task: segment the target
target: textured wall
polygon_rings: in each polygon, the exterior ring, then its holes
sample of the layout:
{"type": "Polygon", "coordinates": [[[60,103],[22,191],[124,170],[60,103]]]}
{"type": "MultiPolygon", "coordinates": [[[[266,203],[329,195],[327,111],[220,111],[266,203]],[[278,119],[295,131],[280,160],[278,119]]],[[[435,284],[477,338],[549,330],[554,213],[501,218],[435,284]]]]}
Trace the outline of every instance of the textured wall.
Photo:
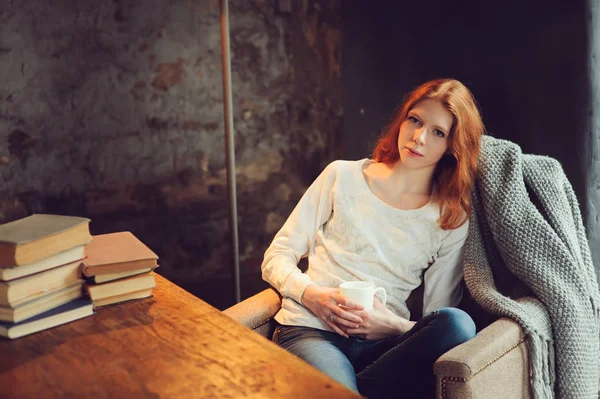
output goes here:
{"type": "Polygon", "coordinates": [[[600,282],[600,3],[596,0],[589,0],[588,24],[590,53],[589,66],[590,101],[588,107],[588,111],[590,127],[587,157],[588,183],[587,230],[597,275],[600,282]]]}
{"type": "MultiPolygon", "coordinates": [[[[228,276],[230,264],[223,129],[219,5],[215,0],[156,0],[151,3],[140,0],[58,0],[44,3],[33,0],[0,1],[0,173],[1,185],[0,223],[34,212],[49,212],[90,216],[93,234],[130,229],[160,255],[161,273],[192,290],[201,283],[228,276]]],[[[310,0],[296,2],[230,0],[232,62],[242,274],[256,275],[263,251],[303,191],[325,164],[336,157],[342,122],[340,79],[338,2],[310,0]]]]}

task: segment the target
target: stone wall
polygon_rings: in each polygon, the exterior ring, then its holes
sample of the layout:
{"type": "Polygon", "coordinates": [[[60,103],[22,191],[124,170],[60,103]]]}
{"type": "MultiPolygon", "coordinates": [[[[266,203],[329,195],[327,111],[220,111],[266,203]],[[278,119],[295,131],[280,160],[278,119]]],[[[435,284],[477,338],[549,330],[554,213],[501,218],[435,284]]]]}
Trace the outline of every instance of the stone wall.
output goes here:
{"type": "MultiPolygon", "coordinates": [[[[7,222],[36,212],[90,216],[92,234],[130,230],[160,255],[160,273],[191,290],[214,279],[227,280],[231,261],[224,148],[219,8],[218,0],[157,0],[150,3],[140,0],[59,0],[43,3],[32,0],[0,1],[0,129],[0,222],[7,222]]],[[[340,79],[340,48],[339,1],[311,0],[296,1],[230,0],[230,23],[241,268],[243,276],[257,277],[264,250],[307,186],[328,162],[339,156],[342,119],[340,79]]]]}

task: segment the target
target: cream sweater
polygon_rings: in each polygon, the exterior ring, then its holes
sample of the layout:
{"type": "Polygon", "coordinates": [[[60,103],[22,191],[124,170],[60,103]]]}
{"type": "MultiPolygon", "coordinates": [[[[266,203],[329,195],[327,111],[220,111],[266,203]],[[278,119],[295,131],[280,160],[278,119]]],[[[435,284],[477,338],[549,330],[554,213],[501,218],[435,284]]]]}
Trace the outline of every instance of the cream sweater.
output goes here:
{"type": "Polygon", "coordinates": [[[283,325],[306,326],[330,331],[330,327],[301,304],[302,293],[311,284],[335,288],[345,281],[357,280],[370,281],[376,286],[384,287],[388,293],[387,306],[395,314],[408,319],[410,314],[405,302],[412,290],[419,286],[423,276],[425,285],[423,314],[443,307],[459,305],[462,295],[462,272],[463,250],[468,231],[468,222],[456,229],[443,231],[438,224],[439,209],[433,200],[419,209],[403,210],[392,207],[373,194],[365,180],[362,169],[374,160],[365,159],[358,161],[335,161],[328,165],[305,193],[266,251],[262,265],[262,277],[283,295],[282,308],[274,318],[283,325]],[[308,256],[309,266],[305,274],[297,266],[301,257],[308,256]]]}

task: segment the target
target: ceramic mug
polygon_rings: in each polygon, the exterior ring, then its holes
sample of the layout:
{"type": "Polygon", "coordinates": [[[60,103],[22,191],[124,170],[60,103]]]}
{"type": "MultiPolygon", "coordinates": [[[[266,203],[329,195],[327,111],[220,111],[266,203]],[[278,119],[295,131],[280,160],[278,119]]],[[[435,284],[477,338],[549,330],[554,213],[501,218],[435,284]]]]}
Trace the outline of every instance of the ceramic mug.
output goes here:
{"type": "Polygon", "coordinates": [[[339,285],[340,292],[343,296],[364,307],[364,310],[369,310],[373,308],[374,296],[376,294],[381,294],[381,301],[384,306],[386,304],[387,294],[383,287],[375,287],[371,282],[363,281],[352,281],[348,282],[345,282],[339,285]]]}

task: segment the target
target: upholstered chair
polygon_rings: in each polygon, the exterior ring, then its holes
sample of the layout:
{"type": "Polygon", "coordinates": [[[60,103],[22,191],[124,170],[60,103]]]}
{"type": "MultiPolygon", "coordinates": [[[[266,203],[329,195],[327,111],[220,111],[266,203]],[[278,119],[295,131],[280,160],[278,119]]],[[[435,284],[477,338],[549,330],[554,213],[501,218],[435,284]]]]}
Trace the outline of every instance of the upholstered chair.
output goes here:
{"type": "MultiPolygon", "coordinates": [[[[486,317],[473,317],[480,328],[478,320],[487,318],[484,324],[491,323],[479,331],[475,338],[445,353],[434,364],[433,371],[436,376],[436,397],[447,399],[483,398],[488,399],[502,398],[521,399],[530,398],[529,385],[529,365],[523,333],[518,324],[507,318],[501,318],[494,321],[486,317]]],[[[274,289],[269,288],[225,310],[225,314],[267,339],[271,339],[276,323],[273,318],[281,306],[281,297],[274,289]]],[[[421,286],[412,293],[406,303],[411,311],[411,319],[416,320],[421,317],[423,290],[421,286]]],[[[466,295],[461,307],[470,314],[481,312],[466,295]]]]}

